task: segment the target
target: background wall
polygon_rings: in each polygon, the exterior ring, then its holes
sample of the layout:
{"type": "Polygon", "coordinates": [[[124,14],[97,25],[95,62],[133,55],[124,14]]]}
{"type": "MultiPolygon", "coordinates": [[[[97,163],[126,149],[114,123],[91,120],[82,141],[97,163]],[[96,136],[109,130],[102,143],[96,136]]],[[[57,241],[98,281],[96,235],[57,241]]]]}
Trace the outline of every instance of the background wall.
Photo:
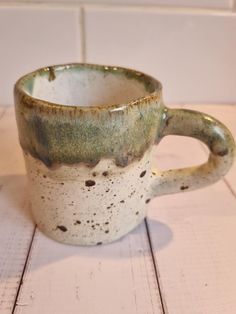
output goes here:
{"type": "Polygon", "coordinates": [[[4,2],[0,1],[0,105],[9,105],[13,104],[12,89],[14,83],[18,77],[41,66],[69,62],[88,62],[127,66],[149,73],[162,81],[164,88],[164,98],[167,103],[205,102],[223,103],[236,101],[236,1],[224,0],[106,0],[92,0],[81,3],[80,1],[52,0],[47,2],[33,1],[4,2]]]}

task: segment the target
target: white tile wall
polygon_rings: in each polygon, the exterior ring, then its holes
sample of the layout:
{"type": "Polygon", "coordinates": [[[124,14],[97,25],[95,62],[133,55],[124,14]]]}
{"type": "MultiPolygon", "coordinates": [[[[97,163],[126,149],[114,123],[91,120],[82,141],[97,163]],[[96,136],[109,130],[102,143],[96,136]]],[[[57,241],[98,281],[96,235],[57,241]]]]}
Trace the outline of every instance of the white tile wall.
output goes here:
{"type": "MultiPolygon", "coordinates": [[[[72,0],[65,3],[58,3],[67,0],[44,0],[55,2],[52,4],[27,2],[23,4],[4,3],[0,1],[0,105],[8,105],[13,103],[12,91],[15,80],[23,74],[45,65],[67,62],[82,61],[84,52],[87,62],[113,64],[121,65],[136,68],[151,74],[162,80],[164,87],[164,94],[166,102],[236,102],[236,60],[235,56],[236,46],[236,14],[226,10],[234,2],[229,0],[157,0],[117,0],[120,3],[132,4],[132,6],[79,5],[80,0],[72,0]],[[195,8],[160,8],[153,6],[139,6],[140,3],[149,4],[159,4],[164,3],[169,5],[208,6],[225,8],[221,10],[199,10],[195,8]],[[84,7],[84,18],[80,19],[81,7],[84,7]],[[80,38],[84,33],[84,40],[80,38]],[[84,41],[86,45],[81,47],[84,41]]],[[[115,3],[115,0],[87,0],[86,3],[93,1],[115,3]]]]}
{"type": "Polygon", "coordinates": [[[167,102],[235,102],[236,98],[236,60],[235,56],[236,46],[236,15],[231,13],[219,13],[214,12],[162,10],[150,8],[141,9],[87,7],[85,11],[86,51],[86,61],[91,62],[122,65],[142,70],[160,79],[164,86],[164,97],[167,102]]]}
{"type": "Polygon", "coordinates": [[[80,61],[80,51],[79,47],[80,41],[80,35],[78,30],[79,22],[79,15],[77,9],[58,8],[22,7],[13,7],[5,8],[1,7],[0,10],[0,104],[5,105],[12,104],[13,100],[12,91],[14,83],[18,77],[41,66],[66,62],[80,61]]]}

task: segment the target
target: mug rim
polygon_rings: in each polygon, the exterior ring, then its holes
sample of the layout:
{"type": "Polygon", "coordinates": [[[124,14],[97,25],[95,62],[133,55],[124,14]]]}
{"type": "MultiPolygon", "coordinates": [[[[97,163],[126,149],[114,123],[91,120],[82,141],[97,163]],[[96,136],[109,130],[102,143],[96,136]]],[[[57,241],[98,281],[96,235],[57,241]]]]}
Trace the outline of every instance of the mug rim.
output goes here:
{"type": "Polygon", "coordinates": [[[147,74],[130,68],[118,66],[107,65],[88,63],[81,63],[68,63],[52,65],[39,68],[20,77],[16,82],[14,86],[14,95],[18,94],[22,99],[23,97],[25,103],[32,107],[32,106],[39,107],[60,109],[67,110],[90,111],[101,109],[106,110],[118,109],[118,108],[122,107],[122,109],[127,106],[140,104],[140,102],[146,102],[148,103],[151,99],[156,100],[160,100],[162,96],[162,84],[158,80],[151,76],[147,74]],[[85,106],[75,105],[59,104],[35,97],[26,92],[25,88],[25,84],[26,80],[33,79],[39,74],[42,75],[48,72],[48,77],[49,81],[55,79],[55,71],[58,71],[68,69],[75,68],[80,67],[86,69],[94,69],[105,72],[114,73],[120,72],[124,76],[133,78],[139,80],[144,85],[149,84],[153,87],[153,91],[148,94],[148,95],[136,98],[130,101],[123,103],[100,104],[93,106],[85,106]]]}

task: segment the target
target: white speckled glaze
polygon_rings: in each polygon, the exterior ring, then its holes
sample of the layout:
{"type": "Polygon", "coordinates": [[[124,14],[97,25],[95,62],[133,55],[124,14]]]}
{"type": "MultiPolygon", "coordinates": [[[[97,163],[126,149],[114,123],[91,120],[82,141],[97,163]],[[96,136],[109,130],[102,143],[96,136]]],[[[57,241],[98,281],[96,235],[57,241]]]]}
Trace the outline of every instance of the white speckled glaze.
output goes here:
{"type": "Polygon", "coordinates": [[[151,163],[150,165],[151,152],[147,151],[141,160],[133,163],[125,168],[117,167],[113,161],[108,159],[102,160],[93,169],[83,164],[69,166],[65,165],[50,169],[45,166],[42,162],[32,157],[28,154],[25,154],[25,161],[29,180],[31,207],[34,219],[37,225],[45,234],[54,239],[64,243],[84,245],[93,245],[105,243],[113,241],[119,238],[134,228],[142,221],[146,214],[146,204],[149,200],[148,194],[151,177],[151,163]]]}
{"type": "Polygon", "coordinates": [[[153,78],[142,73],[123,68],[83,64],[72,64],[44,68],[23,77],[15,84],[15,104],[20,143],[24,152],[29,181],[31,206],[34,219],[38,227],[51,238],[64,243],[83,245],[96,245],[113,241],[121,237],[138,225],[145,218],[147,204],[151,198],[166,194],[190,191],[214,183],[227,173],[233,163],[235,154],[235,144],[232,135],[224,125],[214,118],[199,112],[181,109],[170,109],[164,106],[161,94],[161,84],[153,78]],[[190,136],[207,144],[210,152],[208,161],[204,164],[187,168],[155,172],[151,172],[151,160],[153,145],[158,144],[163,137],[170,135],[190,136]]]}

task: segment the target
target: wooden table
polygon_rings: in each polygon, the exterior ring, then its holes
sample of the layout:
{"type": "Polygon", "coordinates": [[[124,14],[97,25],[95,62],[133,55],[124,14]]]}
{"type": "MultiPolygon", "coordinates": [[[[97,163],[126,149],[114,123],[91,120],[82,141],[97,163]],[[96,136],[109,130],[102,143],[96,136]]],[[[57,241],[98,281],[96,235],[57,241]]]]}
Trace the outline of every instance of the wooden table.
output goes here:
{"type": "MultiPolygon", "coordinates": [[[[140,226],[117,242],[107,245],[95,247],[79,247],[62,245],[47,238],[37,229],[31,219],[27,204],[27,190],[24,163],[17,139],[17,134],[13,107],[0,107],[0,263],[0,313],[47,314],[119,314],[147,314],[151,313],[188,314],[236,314],[236,164],[225,179],[216,184],[201,190],[156,198],[149,203],[148,217],[140,226]]],[[[207,150],[199,141],[187,138],[170,136],[164,139],[156,151],[156,162],[160,168],[171,168],[190,165],[207,160],[207,150]]],[[[207,112],[224,122],[236,136],[236,105],[186,105],[185,107],[207,112]]]]}

